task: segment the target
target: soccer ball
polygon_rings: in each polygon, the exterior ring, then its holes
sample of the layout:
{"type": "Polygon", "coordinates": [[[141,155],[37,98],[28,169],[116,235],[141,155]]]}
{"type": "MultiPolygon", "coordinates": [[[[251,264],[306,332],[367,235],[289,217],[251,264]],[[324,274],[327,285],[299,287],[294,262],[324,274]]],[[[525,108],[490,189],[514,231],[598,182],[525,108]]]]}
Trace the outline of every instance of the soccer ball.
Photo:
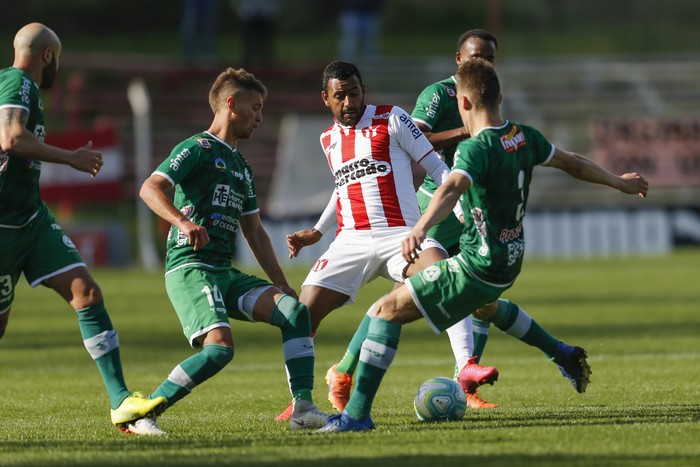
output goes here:
{"type": "Polygon", "coordinates": [[[414,399],[414,410],[419,420],[424,421],[459,420],[464,417],[466,410],[466,397],[464,392],[460,385],[455,381],[446,377],[434,377],[424,382],[419,388],[414,399]]]}

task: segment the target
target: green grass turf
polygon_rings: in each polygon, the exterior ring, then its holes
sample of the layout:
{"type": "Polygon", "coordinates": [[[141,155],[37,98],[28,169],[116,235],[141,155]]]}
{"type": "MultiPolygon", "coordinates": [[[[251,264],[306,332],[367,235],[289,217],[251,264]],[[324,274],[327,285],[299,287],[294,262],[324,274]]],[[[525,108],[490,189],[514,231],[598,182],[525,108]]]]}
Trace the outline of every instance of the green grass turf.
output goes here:
{"type": "MultiPolygon", "coordinates": [[[[375,401],[373,415],[377,431],[326,436],[295,432],[271,420],[288,402],[279,333],[269,325],[232,322],[237,351],[233,363],[160,417],[160,426],[171,434],[157,439],[123,435],[110,424],[107,398],[95,367],[84,350],[73,313],[52,291],[20,284],[8,331],[0,343],[0,465],[285,465],[308,466],[345,465],[419,466],[476,465],[698,465],[700,454],[700,250],[680,250],[667,257],[564,261],[528,261],[518,282],[507,294],[557,337],[588,349],[593,375],[588,391],[580,396],[539,351],[493,329],[482,363],[497,366],[501,375],[495,386],[481,389],[484,398],[502,405],[498,410],[468,412],[463,421],[425,425],[414,416],[411,403],[416,389],[428,377],[452,375],[452,358],[447,336],[435,336],[422,321],[405,327],[396,360],[386,376],[375,401]]],[[[119,332],[127,381],[132,390],[151,391],[190,352],[165,293],[161,275],[134,270],[94,270],[104,291],[107,307],[119,332]]],[[[357,304],[336,311],[325,320],[317,337],[316,400],[323,409],[332,410],[325,398],[324,372],[340,355],[369,303],[389,289],[390,284],[380,279],[365,287],[357,304]]],[[[290,283],[297,286],[304,279],[305,269],[289,270],[290,283]]]]}

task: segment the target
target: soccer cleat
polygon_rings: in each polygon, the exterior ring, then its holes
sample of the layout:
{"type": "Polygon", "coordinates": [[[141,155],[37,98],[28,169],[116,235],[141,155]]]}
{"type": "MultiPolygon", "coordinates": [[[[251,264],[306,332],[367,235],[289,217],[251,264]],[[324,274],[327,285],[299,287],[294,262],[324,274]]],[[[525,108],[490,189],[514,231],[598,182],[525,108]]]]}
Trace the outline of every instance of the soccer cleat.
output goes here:
{"type": "Polygon", "coordinates": [[[153,436],[160,436],[168,434],[160,428],[156,421],[155,416],[147,416],[121,426],[120,425],[120,430],[128,434],[133,434],[153,436]]]}
{"type": "Polygon", "coordinates": [[[557,349],[553,361],[557,364],[563,376],[569,380],[578,393],[584,393],[590,381],[590,376],[592,372],[586,360],[587,356],[587,352],[583,348],[564,344],[563,342],[558,342],[557,349]]]}
{"type": "Polygon", "coordinates": [[[341,373],[336,371],[337,364],[328,369],[325,380],[329,388],[328,399],[335,408],[339,411],[343,411],[349,400],[352,384],[352,375],[345,373],[341,373]]]}
{"type": "Polygon", "coordinates": [[[472,356],[459,372],[457,379],[458,382],[465,392],[465,394],[475,394],[478,387],[485,384],[492,384],[497,380],[499,375],[498,370],[494,367],[484,367],[475,362],[478,356],[472,356]]]}
{"type": "Polygon", "coordinates": [[[141,393],[135,392],[123,401],[117,409],[111,410],[111,420],[114,425],[119,426],[139,419],[151,414],[157,415],[163,411],[167,405],[167,399],[163,397],[159,397],[151,399],[145,398],[141,393]]]}
{"type": "Polygon", "coordinates": [[[274,421],[280,422],[287,421],[292,417],[293,408],[293,401],[290,401],[286,409],[274,418],[274,421]]]}
{"type": "Polygon", "coordinates": [[[476,393],[465,393],[466,399],[467,407],[473,409],[487,409],[498,408],[499,406],[493,403],[489,403],[485,401],[476,393]]]}
{"type": "Polygon", "coordinates": [[[294,405],[294,409],[290,418],[290,429],[294,430],[301,429],[309,429],[322,427],[327,424],[328,414],[320,410],[313,402],[302,400],[298,400],[294,405]]]}
{"type": "Polygon", "coordinates": [[[318,433],[323,433],[346,432],[353,431],[357,432],[373,430],[375,427],[370,417],[369,416],[360,421],[353,418],[345,411],[344,411],[339,414],[333,415],[328,418],[328,423],[315,432],[318,433]]]}

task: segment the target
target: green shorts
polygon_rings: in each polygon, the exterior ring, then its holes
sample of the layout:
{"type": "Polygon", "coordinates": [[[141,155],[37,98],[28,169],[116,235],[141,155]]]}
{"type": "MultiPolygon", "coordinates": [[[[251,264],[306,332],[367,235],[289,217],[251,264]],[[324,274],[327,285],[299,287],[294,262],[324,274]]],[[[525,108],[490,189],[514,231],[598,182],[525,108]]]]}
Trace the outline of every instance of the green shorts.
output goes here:
{"type": "Polygon", "coordinates": [[[434,332],[439,333],[450,327],[481,307],[495,301],[509,287],[497,287],[489,285],[477,279],[469,272],[461,256],[454,256],[444,260],[440,261],[426,268],[406,281],[406,285],[415,303],[434,332]]]}
{"type": "Polygon", "coordinates": [[[72,269],[86,266],[74,244],[62,229],[46,206],[42,205],[39,209],[37,215],[26,225],[20,228],[0,228],[0,314],[10,308],[14,300],[15,288],[21,274],[24,273],[26,279],[32,288],[52,277],[72,269]]]}
{"type": "Polygon", "coordinates": [[[168,272],[165,277],[166,291],[182,325],[183,332],[192,347],[200,347],[197,338],[218,327],[230,327],[228,318],[253,322],[253,317],[244,313],[241,300],[246,293],[258,287],[268,287],[272,285],[267,281],[254,276],[243,273],[232,267],[203,267],[198,265],[178,268],[168,272]]]}
{"type": "MultiPolygon", "coordinates": [[[[459,253],[459,240],[463,230],[463,225],[452,212],[444,220],[434,226],[428,231],[427,236],[436,240],[447,250],[450,255],[455,255],[459,253]]],[[[418,200],[421,213],[425,212],[429,203],[432,198],[421,188],[416,193],[418,200]]]]}

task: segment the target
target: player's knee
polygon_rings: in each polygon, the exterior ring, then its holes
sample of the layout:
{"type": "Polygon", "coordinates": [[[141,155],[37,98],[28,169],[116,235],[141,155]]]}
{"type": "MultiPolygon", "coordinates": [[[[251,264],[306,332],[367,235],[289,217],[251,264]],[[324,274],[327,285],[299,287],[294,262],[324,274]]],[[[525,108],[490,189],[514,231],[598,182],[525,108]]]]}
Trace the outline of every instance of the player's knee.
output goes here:
{"type": "Polygon", "coordinates": [[[393,293],[383,297],[375,303],[373,307],[374,311],[372,317],[382,318],[382,319],[391,321],[395,317],[396,311],[396,302],[393,297],[396,293],[392,292],[393,293]]]}
{"type": "Polygon", "coordinates": [[[97,283],[87,272],[78,276],[71,281],[68,287],[68,290],[64,292],[57,289],[60,294],[67,298],[72,307],[77,310],[91,306],[96,304],[103,300],[102,290],[97,283]]]}
{"type": "Polygon", "coordinates": [[[233,349],[227,346],[212,344],[203,346],[202,352],[207,356],[207,360],[209,364],[218,370],[222,369],[233,359],[234,353],[233,349]]]}
{"type": "Polygon", "coordinates": [[[498,309],[500,299],[494,302],[478,309],[471,315],[479,320],[491,322],[498,309]]]}
{"type": "Polygon", "coordinates": [[[309,336],[311,332],[310,316],[308,308],[302,303],[290,296],[285,294],[276,301],[271,324],[281,328],[284,331],[292,331],[301,336],[309,336]]]}

